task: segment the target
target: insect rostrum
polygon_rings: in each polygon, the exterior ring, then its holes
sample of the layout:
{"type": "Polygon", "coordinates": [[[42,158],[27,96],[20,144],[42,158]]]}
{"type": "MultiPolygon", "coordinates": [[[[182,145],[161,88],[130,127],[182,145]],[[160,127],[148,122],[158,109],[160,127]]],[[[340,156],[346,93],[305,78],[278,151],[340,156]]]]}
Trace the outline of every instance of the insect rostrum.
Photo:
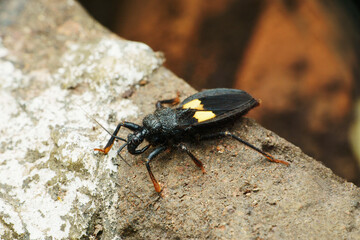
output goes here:
{"type": "Polygon", "coordinates": [[[107,154],[111,148],[115,140],[121,140],[125,142],[118,150],[119,156],[121,150],[127,146],[128,152],[134,155],[142,154],[151,147],[153,148],[151,152],[147,157],[146,166],[156,192],[161,192],[161,187],[151,171],[150,163],[158,154],[171,147],[176,147],[187,153],[197,166],[205,172],[202,162],[193,155],[186,146],[185,143],[191,141],[202,141],[202,140],[228,136],[244,144],[263,155],[270,161],[288,165],[288,162],[276,159],[271,155],[263,151],[228,131],[218,130],[228,122],[233,121],[247,113],[251,109],[259,105],[258,101],[244,91],[235,89],[218,88],[199,92],[187,98],[176,108],[163,107],[163,104],[176,104],[180,101],[176,98],[156,102],[156,109],[154,113],[148,115],[143,119],[142,126],[131,122],[123,122],[118,125],[104,149],[94,149],[107,154]],[[117,136],[121,127],[127,128],[133,132],[127,136],[127,140],[117,136]],[[145,139],[149,144],[140,149],[136,149],[145,139]]]}

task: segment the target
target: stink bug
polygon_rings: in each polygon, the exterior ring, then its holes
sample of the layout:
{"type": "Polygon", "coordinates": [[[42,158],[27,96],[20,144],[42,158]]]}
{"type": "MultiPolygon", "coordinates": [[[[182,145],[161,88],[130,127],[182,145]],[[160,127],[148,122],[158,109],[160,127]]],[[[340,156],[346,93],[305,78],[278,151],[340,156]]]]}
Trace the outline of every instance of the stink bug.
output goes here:
{"type": "Polygon", "coordinates": [[[159,101],[156,104],[156,109],[154,113],[148,115],[143,119],[142,126],[131,122],[123,122],[118,124],[110,139],[104,149],[93,149],[107,154],[111,148],[115,140],[120,140],[126,142],[118,149],[118,154],[121,158],[120,152],[127,146],[128,152],[134,155],[142,154],[151,147],[153,148],[152,152],[147,156],[146,167],[156,192],[161,192],[161,187],[151,171],[150,162],[158,155],[165,150],[171,147],[176,147],[187,153],[197,166],[205,172],[202,162],[192,154],[185,144],[192,141],[198,141],[220,137],[230,137],[242,143],[266,157],[269,161],[288,165],[288,162],[276,159],[271,155],[263,151],[235,135],[227,131],[219,130],[219,128],[224,127],[226,123],[230,122],[243,115],[253,108],[259,105],[258,101],[244,91],[240,90],[220,88],[199,92],[187,98],[176,108],[163,107],[163,104],[179,104],[179,98],[159,101]],[[117,136],[121,127],[127,128],[134,132],[127,135],[127,140],[117,136]],[[141,149],[136,149],[145,140],[149,143],[141,149]]]}

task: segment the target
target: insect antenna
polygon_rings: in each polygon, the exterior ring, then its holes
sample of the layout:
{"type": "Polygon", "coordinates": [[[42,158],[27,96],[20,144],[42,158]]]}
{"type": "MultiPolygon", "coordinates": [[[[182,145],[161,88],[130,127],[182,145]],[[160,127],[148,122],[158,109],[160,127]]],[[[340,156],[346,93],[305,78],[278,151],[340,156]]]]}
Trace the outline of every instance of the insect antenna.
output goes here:
{"type": "Polygon", "coordinates": [[[122,157],[120,153],[128,144],[128,142],[127,142],[121,146],[120,147],[117,151],[117,155],[129,166],[131,167],[131,165],[125,160],[126,159],[122,157]]]}
{"type": "Polygon", "coordinates": [[[96,123],[111,136],[118,140],[120,140],[126,142],[128,141],[125,139],[114,135],[109,131],[101,124],[93,117],[88,114],[81,106],[79,106],[81,109],[85,114],[85,115],[96,123]]]}

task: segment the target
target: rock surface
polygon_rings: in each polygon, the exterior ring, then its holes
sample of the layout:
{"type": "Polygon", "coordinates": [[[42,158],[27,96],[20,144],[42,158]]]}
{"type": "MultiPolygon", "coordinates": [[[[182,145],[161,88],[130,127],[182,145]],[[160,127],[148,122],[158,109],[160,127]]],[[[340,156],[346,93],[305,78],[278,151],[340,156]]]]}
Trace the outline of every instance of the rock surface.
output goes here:
{"type": "MultiPolygon", "coordinates": [[[[291,162],[289,167],[268,162],[260,155],[229,139],[207,141],[189,147],[204,162],[207,173],[203,175],[185,155],[177,151],[163,154],[152,164],[154,173],[164,187],[161,198],[155,192],[142,162],[143,156],[135,157],[123,152],[130,166],[116,158],[116,147],[106,156],[93,152],[94,148],[105,145],[109,135],[86,115],[91,115],[111,131],[119,121],[126,120],[140,123],[143,117],[154,110],[156,100],[173,97],[178,90],[183,98],[194,92],[189,86],[162,66],[163,58],[144,44],[120,39],[110,33],[95,22],[73,1],[22,1],[1,2],[0,15],[0,98],[2,111],[0,118],[0,238],[5,239],[143,239],[184,239],[191,238],[230,239],[252,239],[256,238],[277,239],[358,239],[360,235],[360,190],[356,186],[341,179],[320,163],[302,153],[300,149],[248,119],[241,119],[232,130],[245,139],[284,160],[291,162]]],[[[125,130],[121,135],[126,136],[125,130]]]]}

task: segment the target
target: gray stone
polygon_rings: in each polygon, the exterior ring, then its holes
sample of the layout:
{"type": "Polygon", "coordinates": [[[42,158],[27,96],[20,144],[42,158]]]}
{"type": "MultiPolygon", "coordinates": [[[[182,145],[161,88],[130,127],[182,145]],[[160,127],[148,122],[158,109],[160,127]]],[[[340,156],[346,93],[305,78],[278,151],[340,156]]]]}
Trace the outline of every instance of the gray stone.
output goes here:
{"type": "MultiPolygon", "coordinates": [[[[106,156],[93,152],[94,148],[104,146],[110,136],[87,115],[95,118],[112,132],[118,122],[125,120],[141,123],[143,117],[154,110],[156,100],[174,97],[178,90],[182,98],[194,93],[193,89],[164,67],[162,55],[154,52],[145,44],[128,41],[118,38],[103,28],[88,16],[76,2],[70,0],[50,1],[41,0],[21,1],[0,3],[0,227],[0,239],[77,239],[81,238],[122,239],[256,239],[360,239],[360,191],[356,186],[336,176],[320,163],[304,154],[300,149],[249,119],[240,119],[232,130],[248,141],[270,152],[276,157],[291,162],[290,167],[266,161],[261,155],[230,139],[206,141],[190,147],[194,154],[204,162],[207,173],[203,174],[187,156],[175,150],[169,153],[165,153],[152,163],[154,173],[163,186],[162,198],[156,195],[142,160],[144,156],[135,157],[123,151],[123,155],[131,166],[116,158],[116,145],[106,156]]],[[[125,137],[128,132],[124,130],[120,134],[125,137]]]]}

